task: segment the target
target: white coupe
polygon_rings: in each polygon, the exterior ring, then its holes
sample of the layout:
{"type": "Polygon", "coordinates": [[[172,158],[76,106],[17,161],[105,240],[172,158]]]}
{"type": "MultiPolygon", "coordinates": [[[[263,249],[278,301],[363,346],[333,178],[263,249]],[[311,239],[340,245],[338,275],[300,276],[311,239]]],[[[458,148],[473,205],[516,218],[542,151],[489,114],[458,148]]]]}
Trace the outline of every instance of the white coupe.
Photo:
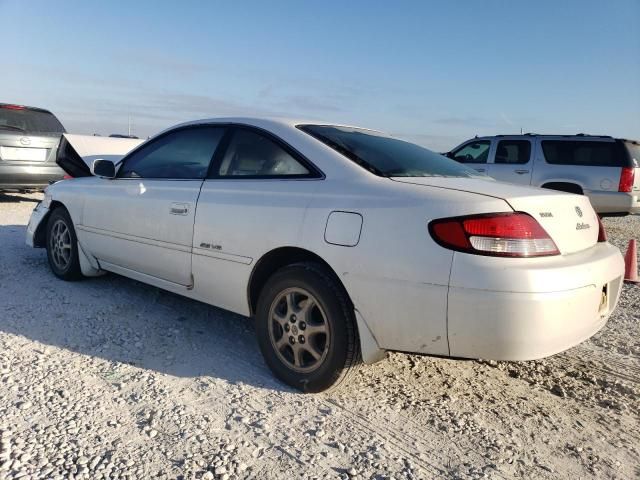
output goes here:
{"type": "Polygon", "coordinates": [[[273,119],[227,118],[185,123],[169,129],[139,145],[121,159],[93,159],[89,168],[65,141],[58,150],[58,163],[76,178],[49,185],[27,228],[27,245],[46,248],[50,267],[57,277],[69,281],[110,271],[256,319],[257,339],[267,364],[282,381],[309,393],[340,385],[360,364],[381,360],[389,350],[441,356],[510,360],[536,359],[558,353],[594,335],[605,323],[620,298],[624,262],[618,249],[608,243],[602,226],[587,197],[496,182],[427,149],[372,130],[336,125],[273,119]]]}

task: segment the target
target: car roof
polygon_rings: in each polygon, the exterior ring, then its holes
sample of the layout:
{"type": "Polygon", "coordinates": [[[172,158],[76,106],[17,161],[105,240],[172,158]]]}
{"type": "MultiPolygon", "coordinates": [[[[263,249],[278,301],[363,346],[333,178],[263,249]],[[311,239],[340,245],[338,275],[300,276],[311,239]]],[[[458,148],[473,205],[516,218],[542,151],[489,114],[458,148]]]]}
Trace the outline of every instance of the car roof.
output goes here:
{"type": "Polygon", "coordinates": [[[335,122],[326,121],[315,119],[288,117],[267,116],[263,117],[254,117],[248,116],[246,117],[217,117],[201,119],[186,122],[167,128],[165,131],[171,130],[179,127],[213,123],[247,125],[266,129],[276,127],[285,127],[294,128],[299,125],[327,125],[341,127],[362,129],[374,132],[383,133],[377,130],[369,128],[335,122]]]}
{"type": "Polygon", "coordinates": [[[39,112],[52,114],[52,112],[46,109],[41,108],[39,107],[35,107],[17,104],[5,103],[0,103],[0,108],[5,107],[17,107],[21,110],[26,110],[37,111],[39,112]]]}
{"type": "Polygon", "coordinates": [[[543,138],[561,138],[565,139],[569,138],[582,139],[596,139],[613,140],[614,137],[606,135],[594,135],[581,133],[577,134],[549,134],[527,133],[521,134],[504,134],[480,136],[477,136],[469,140],[477,140],[498,138],[507,137],[512,138],[516,137],[525,138],[534,138],[538,137],[543,138]]]}

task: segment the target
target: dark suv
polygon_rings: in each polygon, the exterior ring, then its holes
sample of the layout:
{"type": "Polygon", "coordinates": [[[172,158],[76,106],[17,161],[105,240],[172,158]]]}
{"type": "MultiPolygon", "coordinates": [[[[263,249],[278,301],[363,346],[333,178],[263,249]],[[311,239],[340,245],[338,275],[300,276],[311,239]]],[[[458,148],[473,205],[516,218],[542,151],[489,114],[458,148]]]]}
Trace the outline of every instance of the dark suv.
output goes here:
{"type": "Polygon", "coordinates": [[[0,190],[21,191],[43,190],[50,182],[59,180],[63,178],[64,172],[55,164],[56,152],[61,136],[65,131],[64,127],[52,113],[43,109],[18,105],[0,103],[0,190]]]}

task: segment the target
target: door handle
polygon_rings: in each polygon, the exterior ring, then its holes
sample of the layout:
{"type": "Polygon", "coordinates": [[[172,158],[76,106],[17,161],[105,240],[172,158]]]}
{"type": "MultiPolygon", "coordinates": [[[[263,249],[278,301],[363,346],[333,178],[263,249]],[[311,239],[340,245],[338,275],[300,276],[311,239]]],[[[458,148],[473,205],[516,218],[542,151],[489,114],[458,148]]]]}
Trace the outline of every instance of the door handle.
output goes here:
{"type": "Polygon", "coordinates": [[[484,172],[487,171],[483,168],[477,168],[476,171],[479,172],[484,172]]]}
{"type": "Polygon", "coordinates": [[[524,174],[529,173],[529,170],[517,169],[515,171],[516,174],[524,174]]]}
{"type": "Polygon", "coordinates": [[[189,205],[185,203],[172,203],[170,209],[170,213],[174,215],[187,215],[189,210],[189,205]]]}

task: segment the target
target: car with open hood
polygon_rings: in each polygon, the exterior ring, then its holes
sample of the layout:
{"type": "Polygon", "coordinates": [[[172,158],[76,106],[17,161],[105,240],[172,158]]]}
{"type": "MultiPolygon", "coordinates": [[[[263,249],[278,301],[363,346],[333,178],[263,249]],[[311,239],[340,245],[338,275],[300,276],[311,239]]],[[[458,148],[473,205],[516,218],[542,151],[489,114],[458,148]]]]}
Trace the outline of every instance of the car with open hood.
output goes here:
{"type": "Polygon", "coordinates": [[[530,360],[552,355],[578,344],[601,329],[616,306],[621,291],[624,266],[620,251],[606,241],[605,232],[587,197],[492,181],[466,166],[414,144],[371,130],[328,123],[275,119],[224,118],[185,123],[164,131],[127,152],[106,159],[99,150],[79,155],[72,143],[61,149],[59,163],[76,178],[51,185],[32,215],[27,230],[27,245],[46,248],[51,272],[65,281],[112,272],[255,319],[258,342],[268,366],[286,383],[309,393],[341,385],[361,364],[381,360],[389,350],[429,355],[504,360],[530,360]]]}

